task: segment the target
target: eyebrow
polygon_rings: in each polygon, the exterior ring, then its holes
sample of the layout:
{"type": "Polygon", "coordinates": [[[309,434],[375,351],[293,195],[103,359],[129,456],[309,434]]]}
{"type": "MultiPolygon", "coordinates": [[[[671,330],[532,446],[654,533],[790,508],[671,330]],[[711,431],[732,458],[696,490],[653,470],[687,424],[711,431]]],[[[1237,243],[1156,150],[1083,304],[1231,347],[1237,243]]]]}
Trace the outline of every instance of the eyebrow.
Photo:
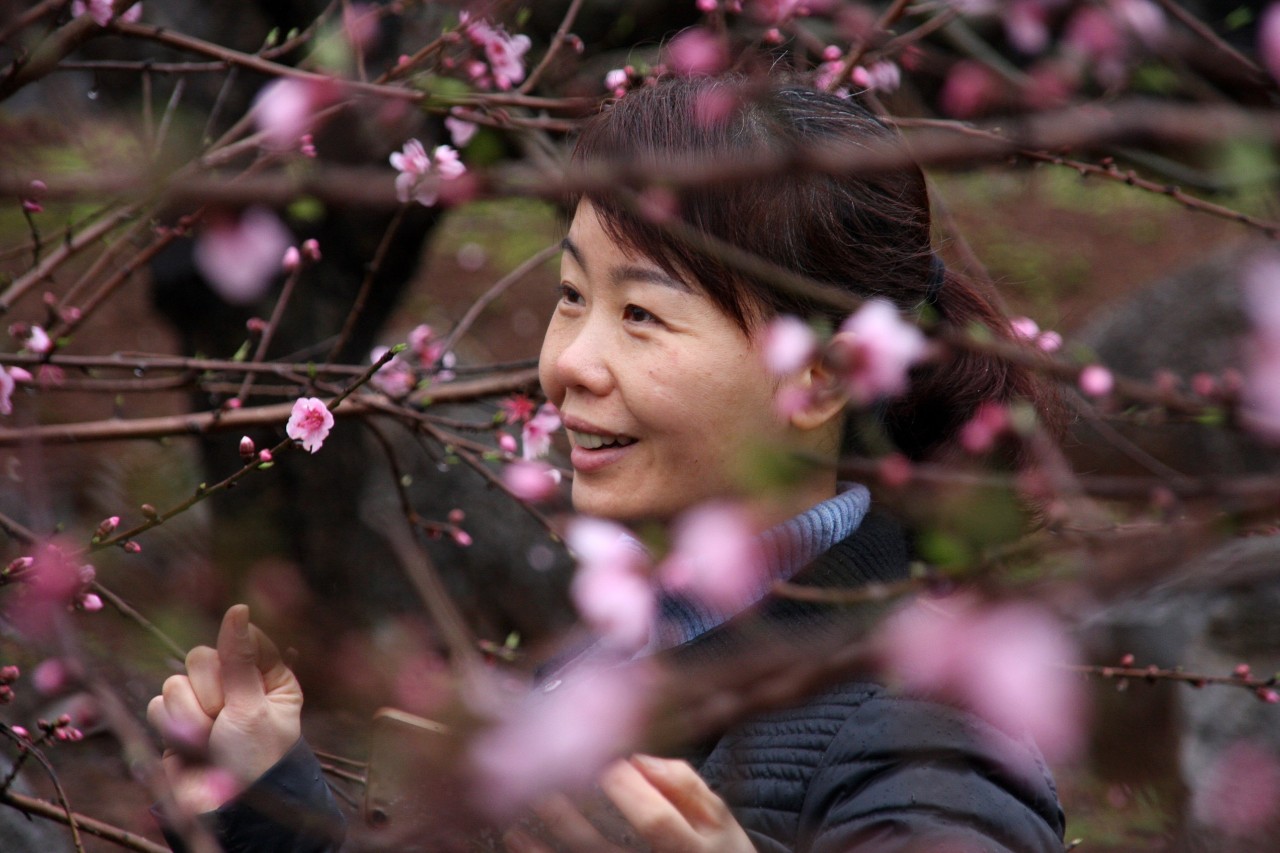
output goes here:
{"type": "MultiPolygon", "coordinates": [[[[658,268],[631,264],[625,264],[609,269],[609,280],[616,288],[626,282],[633,281],[654,284],[689,293],[695,292],[687,283],[671,276],[658,268]]],[[[577,265],[590,274],[581,251],[567,235],[561,242],[562,249],[571,255],[577,265]]]]}

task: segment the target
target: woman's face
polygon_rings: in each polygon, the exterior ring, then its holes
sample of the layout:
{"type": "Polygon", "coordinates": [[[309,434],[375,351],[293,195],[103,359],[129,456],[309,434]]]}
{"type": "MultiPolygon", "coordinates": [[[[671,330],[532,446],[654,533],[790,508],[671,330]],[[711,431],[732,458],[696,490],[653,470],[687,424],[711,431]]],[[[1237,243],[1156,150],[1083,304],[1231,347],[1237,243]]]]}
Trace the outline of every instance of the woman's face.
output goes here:
{"type": "Polygon", "coordinates": [[[546,333],[540,358],[540,382],[549,399],[559,407],[569,437],[574,475],[572,498],[578,512],[621,521],[667,520],[705,499],[735,495],[752,449],[787,438],[788,424],[774,412],[775,380],[764,371],[756,336],[749,336],[693,283],[674,279],[648,258],[635,256],[616,244],[602,228],[592,206],[584,201],[577,208],[561,261],[561,296],[546,333]]]}

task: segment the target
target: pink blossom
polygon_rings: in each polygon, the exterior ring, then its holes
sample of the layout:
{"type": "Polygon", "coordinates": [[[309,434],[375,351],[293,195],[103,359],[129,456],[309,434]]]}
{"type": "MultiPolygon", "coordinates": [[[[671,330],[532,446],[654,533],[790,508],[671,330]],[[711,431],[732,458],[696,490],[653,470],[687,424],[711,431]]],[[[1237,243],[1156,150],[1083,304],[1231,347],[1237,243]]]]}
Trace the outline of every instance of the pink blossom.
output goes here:
{"type": "Polygon", "coordinates": [[[314,397],[298,398],[294,405],[285,431],[288,437],[301,443],[303,448],[312,453],[318,452],[334,424],[334,417],[322,400],[314,397]]]}
{"type": "Polygon", "coordinates": [[[95,612],[100,611],[103,607],[103,603],[100,597],[96,594],[87,592],[80,596],[77,603],[80,608],[87,612],[95,612]]]}
{"type": "Polygon", "coordinates": [[[1050,36],[1048,26],[1046,6],[1039,0],[1015,0],[1008,7],[1004,15],[1004,24],[1006,36],[1012,45],[1023,54],[1034,55],[1043,52],[1048,45],[1050,36]]]}
{"type": "Polygon", "coordinates": [[[696,0],[696,7],[701,13],[708,14],[713,12],[718,8],[718,4],[717,0],[696,0]]]}
{"type": "Polygon", "coordinates": [[[1079,680],[1056,667],[1076,659],[1076,650],[1054,617],[1041,607],[1027,603],[984,603],[967,596],[945,600],[915,601],[884,622],[877,640],[887,672],[909,692],[957,701],[1008,734],[1028,733],[1051,762],[1069,759],[1082,746],[1085,703],[1079,680]]]}
{"type": "Polygon", "coordinates": [[[1168,24],[1164,11],[1149,0],[1109,0],[1109,6],[1112,13],[1124,26],[1132,34],[1145,45],[1156,46],[1162,42],[1167,34],[1168,24]]]}
{"type": "Polygon", "coordinates": [[[497,438],[498,447],[505,453],[510,454],[518,453],[518,443],[514,436],[506,432],[499,431],[497,438]]]}
{"type": "Polygon", "coordinates": [[[1264,64],[1275,80],[1280,81],[1280,3],[1272,3],[1264,13],[1258,28],[1258,53],[1264,64]]]}
{"type": "Polygon", "coordinates": [[[486,21],[478,20],[474,22],[467,21],[467,31],[472,42],[481,48],[488,63],[487,72],[470,73],[480,86],[489,84],[488,73],[492,74],[492,84],[502,90],[507,90],[525,78],[524,56],[531,46],[531,40],[525,35],[510,36],[502,26],[495,26],[486,21]]]}
{"type": "Polygon", "coordinates": [[[974,118],[989,109],[999,97],[1002,84],[993,72],[983,64],[974,60],[963,60],[954,64],[948,73],[939,96],[940,106],[945,113],[955,118],[964,119],[974,118]]]}
{"type": "Polygon", "coordinates": [[[583,665],[563,677],[550,679],[533,699],[509,710],[499,724],[475,738],[470,751],[471,766],[477,777],[478,806],[498,818],[511,818],[542,796],[556,791],[581,792],[594,782],[607,763],[630,751],[642,730],[646,716],[645,699],[652,685],[644,666],[606,667],[583,665]]]}
{"type": "Polygon", "coordinates": [[[90,0],[86,3],[82,0],[73,0],[71,9],[73,17],[79,17],[88,14],[99,26],[106,27],[114,17],[113,0],[90,0]]]}
{"type": "Polygon", "coordinates": [[[667,47],[667,63],[674,72],[685,75],[713,75],[724,69],[729,62],[728,47],[722,37],[703,28],[695,27],[682,32],[673,39],[667,47]]]}
{"type": "Polygon", "coordinates": [[[53,350],[53,341],[42,327],[37,325],[32,325],[26,331],[24,342],[24,349],[34,354],[47,354],[53,350]]]}
{"type": "Polygon", "coordinates": [[[1036,341],[1036,345],[1043,351],[1047,353],[1051,353],[1056,352],[1061,349],[1063,343],[1063,339],[1060,333],[1052,330],[1047,330],[1042,332],[1036,341]]]}
{"type": "Polygon", "coordinates": [[[543,404],[536,415],[522,427],[522,455],[525,460],[534,460],[545,456],[550,452],[551,435],[561,428],[561,419],[555,406],[549,402],[543,404]]]}
{"type": "Polygon", "coordinates": [[[1246,268],[1243,282],[1245,305],[1252,327],[1246,350],[1247,359],[1242,396],[1242,420],[1251,430],[1268,439],[1280,440],[1280,254],[1270,253],[1257,258],[1246,268]]]}
{"type": "Polygon", "coordinates": [[[785,376],[808,364],[817,353],[817,339],[811,327],[800,318],[790,315],[782,315],[771,321],[765,332],[763,347],[765,366],[774,375],[785,376]]]}
{"type": "Polygon", "coordinates": [[[1106,367],[1096,364],[1091,364],[1082,369],[1078,378],[1078,385],[1085,394],[1091,397],[1102,397],[1108,395],[1114,388],[1114,378],[1112,374],[1106,367]]]}
{"type": "Polygon", "coordinates": [[[285,251],[284,255],[281,262],[282,269],[287,273],[295,272],[301,264],[301,254],[296,246],[289,246],[285,251]]]}
{"type": "Polygon", "coordinates": [[[231,305],[248,305],[263,297],[278,273],[286,250],[293,242],[293,236],[275,214],[267,208],[256,206],[246,210],[237,218],[211,218],[196,238],[194,249],[194,261],[197,268],[220,297],[231,305]]]}
{"type": "Polygon", "coordinates": [[[866,90],[889,93],[898,89],[901,83],[901,71],[898,65],[892,61],[885,60],[874,63],[868,67],[858,66],[854,67],[851,72],[851,81],[866,90]]]}
{"type": "Polygon", "coordinates": [[[530,502],[541,502],[555,495],[560,479],[560,472],[546,463],[534,461],[516,460],[504,468],[502,474],[503,482],[513,495],[522,500],[530,502]]]}
{"type": "Polygon", "coordinates": [[[927,340],[917,326],[903,320],[897,308],[887,301],[879,298],[867,300],[859,310],[842,324],[839,336],[832,342],[837,355],[841,357],[845,383],[853,400],[860,404],[866,404],[882,397],[899,395],[906,390],[910,367],[925,358],[928,352],[927,340]]]}
{"type": "Polygon", "coordinates": [[[390,164],[400,172],[395,182],[398,199],[404,203],[414,200],[425,206],[433,206],[439,198],[440,182],[458,179],[466,170],[455,150],[447,145],[437,146],[430,157],[417,139],[409,139],[401,151],[390,154],[390,164]]]}
{"type": "MultiPolygon", "coordinates": [[[[384,363],[370,380],[370,384],[391,398],[401,398],[407,395],[416,387],[418,379],[411,366],[397,356],[384,363]]],[[[375,347],[370,354],[370,361],[375,364],[387,354],[388,347],[375,347]]]]}
{"type": "Polygon", "coordinates": [[[566,532],[566,541],[579,562],[571,587],[571,596],[583,620],[607,642],[622,649],[633,650],[640,648],[648,641],[655,614],[655,596],[649,577],[649,558],[640,545],[624,528],[611,522],[578,516],[570,524],[566,532]]]}
{"type": "Polygon", "coordinates": [[[1218,755],[1203,779],[1197,781],[1192,794],[1192,813],[1198,821],[1216,827],[1229,836],[1240,838],[1258,836],[1270,826],[1276,815],[1280,797],[1280,759],[1266,742],[1235,741],[1218,755]]]}
{"type": "Polygon", "coordinates": [[[22,368],[16,367],[7,367],[0,366],[0,415],[8,415],[12,413],[12,395],[18,384],[30,382],[32,378],[29,372],[22,368]]]}
{"type": "Polygon", "coordinates": [[[1010,319],[1010,328],[1017,337],[1029,342],[1033,342],[1036,338],[1040,331],[1038,324],[1031,318],[1023,316],[1018,316],[1010,319]]]}
{"type": "Polygon", "coordinates": [[[419,324],[409,331],[407,338],[407,342],[411,351],[416,355],[421,368],[427,370],[434,368],[443,355],[442,343],[437,339],[433,327],[427,324],[419,324]]]}
{"type": "Polygon", "coordinates": [[[252,114],[259,131],[263,132],[265,145],[272,150],[287,151],[299,149],[302,137],[311,131],[315,113],[336,98],[336,85],[289,77],[280,77],[266,84],[259,92],[252,107],[252,114]]]}
{"type": "Polygon", "coordinates": [[[611,70],[605,75],[604,82],[606,89],[618,96],[624,93],[630,82],[630,74],[628,70],[624,68],[616,68],[611,70]]]}
{"type": "Polygon", "coordinates": [[[694,120],[700,127],[713,127],[725,124],[738,110],[742,103],[739,94],[727,88],[717,87],[707,89],[698,93],[693,106],[694,120]]]}
{"type": "Polygon", "coordinates": [[[355,48],[361,50],[366,50],[371,47],[378,34],[378,19],[379,13],[377,7],[370,3],[353,2],[349,4],[344,4],[342,11],[342,23],[343,31],[349,43],[355,48]]]}
{"type": "Polygon", "coordinates": [[[528,420],[534,415],[535,405],[532,399],[526,394],[514,394],[500,401],[500,406],[505,422],[511,424],[520,423],[528,420]]]}
{"type": "Polygon", "coordinates": [[[750,603],[752,594],[760,588],[765,572],[765,564],[751,519],[742,507],[724,503],[708,503],[693,509],[681,516],[674,529],[674,547],[657,570],[666,588],[688,594],[724,612],[735,612],[750,603]]]}
{"type": "Polygon", "coordinates": [[[972,417],[960,430],[960,444],[970,454],[981,454],[990,450],[998,437],[1010,428],[1009,410],[1001,404],[988,401],[980,405],[972,417]]]}
{"type": "Polygon", "coordinates": [[[459,148],[465,147],[475,135],[479,128],[477,124],[457,118],[451,115],[444,118],[444,124],[449,133],[454,147],[459,148]]]}

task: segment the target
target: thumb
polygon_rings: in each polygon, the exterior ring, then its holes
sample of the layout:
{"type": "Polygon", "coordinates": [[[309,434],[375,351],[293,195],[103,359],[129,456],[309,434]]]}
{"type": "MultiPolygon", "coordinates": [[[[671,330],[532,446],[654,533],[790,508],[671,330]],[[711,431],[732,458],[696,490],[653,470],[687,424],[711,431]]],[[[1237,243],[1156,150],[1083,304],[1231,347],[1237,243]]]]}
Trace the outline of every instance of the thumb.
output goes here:
{"type": "Polygon", "coordinates": [[[264,689],[262,676],[258,666],[259,646],[249,621],[249,609],[247,605],[237,604],[229,608],[223,619],[217,641],[217,652],[221,665],[224,694],[227,705],[250,703],[264,699],[264,689]]]}

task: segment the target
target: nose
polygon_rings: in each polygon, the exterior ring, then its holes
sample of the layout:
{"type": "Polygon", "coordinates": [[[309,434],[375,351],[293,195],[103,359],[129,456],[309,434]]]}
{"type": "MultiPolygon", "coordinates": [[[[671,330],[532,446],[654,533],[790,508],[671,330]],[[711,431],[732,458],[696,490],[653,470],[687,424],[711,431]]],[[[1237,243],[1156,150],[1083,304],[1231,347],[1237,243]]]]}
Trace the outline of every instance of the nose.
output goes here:
{"type": "Polygon", "coordinates": [[[546,333],[539,361],[540,380],[549,399],[559,405],[569,391],[604,397],[612,390],[614,382],[607,331],[587,318],[568,319],[557,317],[552,320],[546,333]]]}

